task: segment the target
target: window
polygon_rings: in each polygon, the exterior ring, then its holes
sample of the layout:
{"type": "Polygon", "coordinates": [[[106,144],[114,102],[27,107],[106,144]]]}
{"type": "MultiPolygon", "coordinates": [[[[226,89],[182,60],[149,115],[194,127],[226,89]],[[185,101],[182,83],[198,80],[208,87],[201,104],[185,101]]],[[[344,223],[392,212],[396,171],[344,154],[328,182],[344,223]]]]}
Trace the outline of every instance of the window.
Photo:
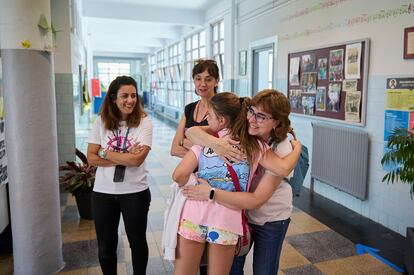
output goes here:
{"type": "Polygon", "coordinates": [[[196,100],[198,96],[194,92],[194,86],[192,76],[192,71],[195,61],[202,58],[207,58],[206,49],[206,31],[202,31],[185,38],[185,70],[184,79],[185,105],[196,100]]]}
{"type": "MultiPolygon", "coordinates": [[[[150,87],[151,91],[151,95],[155,94],[155,93],[157,86],[156,68],[157,64],[156,63],[156,57],[155,55],[151,55],[149,58],[149,62],[151,78],[150,77],[151,85],[150,87]]],[[[152,99],[151,102],[152,103],[153,103],[152,99]]],[[[155,96],[154,99],[155,101],[155,96]]]]}
{"type": "Polygon", "coordinates": [[[128,62],[102,62],[98,61],[97,63],[98,77],[101,83],[101,86],[104,91],[106,91],[108,87],[112,80],[119,76],[126,75],[130,76],[131,74],[131,64],[128,62]]]}
{"type": "Polygon", "coordinates": [[[270,89],[274,88],[272,87],[273,85],[273,50],[271,50],[269,51],[268,60],[268,88],[270,89]]]}
{"type": "Polygon", "coordinates": [[[153,87],[155,99],[156,102],[164,104],[167,104],[168,100],[167,99],[167,76],[168,78],[167,72],[165,54],[165,49],[161,50],[156,53],[156,57],[155,64],[156,64],[154,74],[155,72],[155,82],[153,87]]]}
{"type": "Polygon", "coordinates": [[[214,60],[216,60],[220,73],[220,81],[218,87],[218,91],[223,91],[223,78],[224,50],[224,21],[222,20],[212,25],[212,55],[214,60]]]}
{"type": "Polygon", "coordinates": [[[179,43],[176,43],[168,48],[169,53],[168,60],[168,66],[167,70],[168,78],[167,84],[168,96],[168,105],[175,107],[182,108],[183,104],[182,82],[181,77],[182,66],[180,62],[181,56],[181,48],[179,43]]]}

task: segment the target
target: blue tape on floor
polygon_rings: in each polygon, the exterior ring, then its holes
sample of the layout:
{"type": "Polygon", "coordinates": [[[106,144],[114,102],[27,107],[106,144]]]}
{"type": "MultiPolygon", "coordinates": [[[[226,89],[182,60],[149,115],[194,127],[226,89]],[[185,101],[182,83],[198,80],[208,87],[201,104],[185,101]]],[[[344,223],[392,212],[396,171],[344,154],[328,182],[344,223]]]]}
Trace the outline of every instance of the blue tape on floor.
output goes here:
{"type": "Polygon", "coordinates": [[[404,272],[404,269],[401,268],[395,265],[377,254],[380,250],[367,246],[360,244],[356,244],[357,254],[359,255],[367,253],[371,255],[392,268],[399,272],[404,272]]]}

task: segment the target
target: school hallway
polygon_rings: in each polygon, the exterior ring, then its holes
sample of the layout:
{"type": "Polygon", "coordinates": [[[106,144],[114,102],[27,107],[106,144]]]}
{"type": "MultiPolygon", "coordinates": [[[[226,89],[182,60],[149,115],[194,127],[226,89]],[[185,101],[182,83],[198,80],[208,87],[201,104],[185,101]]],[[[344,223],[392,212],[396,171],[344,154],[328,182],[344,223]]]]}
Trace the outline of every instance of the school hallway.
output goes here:
{"type": "MultiPolygon", "coordinates": [[[[279,274],[399,274],[394,269],[369,254],[358,255],[355,245],[359,243],[381,249],[380,255],[398,266],[402,266],[402,252],[397,249],[403,241],[403,237],[333,202],[316,195],[312,196],[307,189],[303,189],[300,197],[294,199],[295,206],[286,238],[283,247],[279,274]]],[[[171,173],[180,160],[169,155],[170,144],[175,132],[175,126],[151,115],[154,126],[153,147],[147,159],[147,167],[149,171],[149,180],[152,199],[149,214],[147,237],[149,248],[149,259],[147,274],[172,274],[173,267],[171,263],[162,259],[161,242],[163,227],[163,215],[170,195],[171,173]]],[[[67,193],[61,193],[61,208],[63,253],[65,268],[58,274],[71,275],[102,274],[98,262],[96,237],[93,221],[80,219],[74,197],[67,193]]],[[[119,228],[120,233],[118,249],[118,274],[132,274],[131,257],[127,239],[122,222],[119,228]]],[[[12,254],[3,248],[0,252],[0,274],[4,275],[13,274],[12,254]]],[[[85,153],[87,145],[85,141],[89,130],[85,129],[77,132],[77,144],[85,153]]],[[[252,274],[251,260],[252,256],[250,252],[245,268],[245,274],[252,274]]]]}

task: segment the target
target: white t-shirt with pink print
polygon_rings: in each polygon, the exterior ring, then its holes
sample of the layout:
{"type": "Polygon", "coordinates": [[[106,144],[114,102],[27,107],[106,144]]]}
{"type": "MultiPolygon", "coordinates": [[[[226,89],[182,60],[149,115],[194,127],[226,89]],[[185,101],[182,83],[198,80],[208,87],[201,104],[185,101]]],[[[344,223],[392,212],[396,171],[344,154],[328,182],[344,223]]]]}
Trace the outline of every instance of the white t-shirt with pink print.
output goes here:
{"type": "MultiPolygon", "coordinates": [[[[100,116],[96,120],[88,136],[87,143],[97,144],[104,148],[112,150],[117,149],[117,147],[123,148],[125,143],[125,150],[127,151],[134,143],[138,142],[142,145],[152,146],[152,137],[153,127],[152,123],[148,117],[142,118],[139,126],[135,128],[129,128],[126,126],[126,122],[122,122],[116,131],[110,131],[105,128],[100,116]]],[[[125,194],[139,192],[148,189],[147,171],[145,161],[139,166],[127,166],[125,172],[124,182],[114,182],[113,178],[115,170],[115,166],[109,167],[98,167],[96,173],[95,182],[93,191],[102,193],[113,194],[125,194]]]]}

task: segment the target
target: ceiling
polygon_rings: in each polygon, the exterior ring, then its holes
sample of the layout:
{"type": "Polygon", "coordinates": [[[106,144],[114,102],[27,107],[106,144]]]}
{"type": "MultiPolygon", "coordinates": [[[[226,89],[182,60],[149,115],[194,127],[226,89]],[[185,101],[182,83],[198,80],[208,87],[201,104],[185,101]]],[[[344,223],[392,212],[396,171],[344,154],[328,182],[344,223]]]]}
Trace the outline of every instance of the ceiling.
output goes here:
{"type": "Polygon", "coordinates": [[[87,30],[90,46],[95,56],[110,56],[143,58],[159,49],[168,45],[180,39],[183,34],[200,27],[204,25],[205,12],[207,9],[221,0],[117,0],[83,0],[83,4],[84,16],[87,22],[87,30]]]}

